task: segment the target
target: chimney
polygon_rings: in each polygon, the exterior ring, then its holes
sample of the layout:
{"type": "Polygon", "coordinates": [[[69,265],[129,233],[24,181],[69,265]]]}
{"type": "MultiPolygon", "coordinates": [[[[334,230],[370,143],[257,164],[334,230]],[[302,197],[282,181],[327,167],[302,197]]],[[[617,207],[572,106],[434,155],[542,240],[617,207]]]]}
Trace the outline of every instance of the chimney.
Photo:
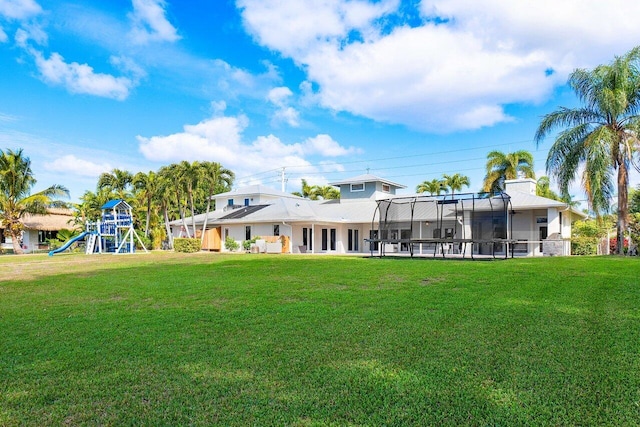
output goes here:
{"type": "Polygon", "coordinates": [[[517,178],[519,179],[507,180],[505,182],[505,192],[508,194],[512,192],[520,192],[533,195],[536,195],[536,181],[531,178],[517,178]]]}

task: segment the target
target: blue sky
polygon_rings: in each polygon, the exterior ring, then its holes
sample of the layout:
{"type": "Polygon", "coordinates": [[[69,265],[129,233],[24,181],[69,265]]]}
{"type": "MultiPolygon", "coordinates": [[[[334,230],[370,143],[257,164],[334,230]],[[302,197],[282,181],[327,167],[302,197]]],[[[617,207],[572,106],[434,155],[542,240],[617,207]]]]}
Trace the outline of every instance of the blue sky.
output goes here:
{"type": "MultiPolygon", "coordinates": [[[[69,1],[61,0],[0,0],[0,148],[22,148],[32,161],[39,189],[55,183],[67,186],[74,201],[86,190],[94,191],[98,175],[114,168],[145,172],[179,160],[216,160],[236,173],[238,185],[260,182],[279,189],[281,168],[285,168],[287,192],[299,190],[301,177],[317,185],[369,172],[408,186],[407,193],[422,181],[440,177],[444,173],[463,173],[471,178],[473,192],[481,187],[486,156],[490,150],[511,151],[523,149],[534,152],[537,173],[542,174],[550,140],[536,147],[533,138],[540,116],[561,106],[573,106],[577,102],[565,84],[568,74],[577,67],[592,67],[625,53],[640,41],[640,4],[623,1],[472,0],[246,0],[186,1],[152,0],[69,1]]],[[[631,184],[639,183],[635,173],[631,184]]]]}

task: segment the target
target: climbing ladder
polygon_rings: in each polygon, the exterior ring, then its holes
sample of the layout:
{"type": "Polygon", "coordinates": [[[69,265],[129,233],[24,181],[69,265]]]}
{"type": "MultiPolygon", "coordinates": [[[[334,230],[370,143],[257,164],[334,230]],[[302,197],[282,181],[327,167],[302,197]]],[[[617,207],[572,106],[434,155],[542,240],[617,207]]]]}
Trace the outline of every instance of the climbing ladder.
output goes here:
{"type": "Polygon", "coordinates": [[[86,245],[86,254],[91,254],[94,252],[95,248],[95,244],[98,237],[98,235],[94,233],[90,233],[88,237],[86,245]]]}

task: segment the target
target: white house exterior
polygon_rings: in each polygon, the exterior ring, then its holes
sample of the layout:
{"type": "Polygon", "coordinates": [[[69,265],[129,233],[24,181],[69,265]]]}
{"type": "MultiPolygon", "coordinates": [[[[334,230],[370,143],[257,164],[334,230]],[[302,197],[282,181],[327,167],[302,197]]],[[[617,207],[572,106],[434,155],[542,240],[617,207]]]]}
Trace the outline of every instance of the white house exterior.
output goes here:
{"type": "MultiPolygon", "coordinates": [[[[379,245],[368,242],[370,238],[379,238],[379,219],[378,204],[380,200],[408,197],[395,193],[406,186],[369,174],[365,174],[329,184],[340,188],[340,199],[314,201],[259,185],[250,186],[213,196],[216,208],[206,219],[206,231],[216,235],[216,244],[204,245],[207,249],[225,251],[224,241],[228,236],[240,243],[258,236],[287,236],[285,252],[304,253],[363,254],[381,250],[379,245]]],[[[510,198],[509,217],[509,238],[517,242],[514,253],[521,256],[570,255],[571,222],[585,215],[569,208],[566,204],[535,195],[535,181],[523,179],[506,182],[506,192],[510,198]]],[[[196,232],[192,230],[192,218],[171,222],[173,237],[184,237],[188,227],[189,235],[199,235],[205,221],[205,214],[195,216],[196,232]]],[[[397,238],[414,238],[433,234],[433,224],[425,221],[409,232],[407,226],[398,222],[397,238]]],[[[437,249],[435,245],[421,244],[411,246],[411,252],[418,255],[434,254],[437,249]]],[[[410,250],[407,244],[398,244],[386,247],[388,253],[408,254],[410,250]]],[[[459,220],[461,225],[453,227],[459,233],[466,229],[469,233],[473,225],[470,219],[459,220]]],[[[474,245],[472,249],[450,251],[464,256],[464,252],[482,254],[482,245],[474,245]]]]}

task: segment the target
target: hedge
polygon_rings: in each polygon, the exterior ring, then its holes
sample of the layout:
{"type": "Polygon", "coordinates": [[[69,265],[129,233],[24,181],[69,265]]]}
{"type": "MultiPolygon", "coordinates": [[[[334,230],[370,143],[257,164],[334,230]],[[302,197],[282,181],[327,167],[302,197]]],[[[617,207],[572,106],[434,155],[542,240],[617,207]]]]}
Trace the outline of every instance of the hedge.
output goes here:
{"type": "Polygon", "coordinates": [[[174,251],[179,252],[190,253],[199,252],[201,249],[201,243],[200,239],[196,238],[174,238],[174,251]]]}

